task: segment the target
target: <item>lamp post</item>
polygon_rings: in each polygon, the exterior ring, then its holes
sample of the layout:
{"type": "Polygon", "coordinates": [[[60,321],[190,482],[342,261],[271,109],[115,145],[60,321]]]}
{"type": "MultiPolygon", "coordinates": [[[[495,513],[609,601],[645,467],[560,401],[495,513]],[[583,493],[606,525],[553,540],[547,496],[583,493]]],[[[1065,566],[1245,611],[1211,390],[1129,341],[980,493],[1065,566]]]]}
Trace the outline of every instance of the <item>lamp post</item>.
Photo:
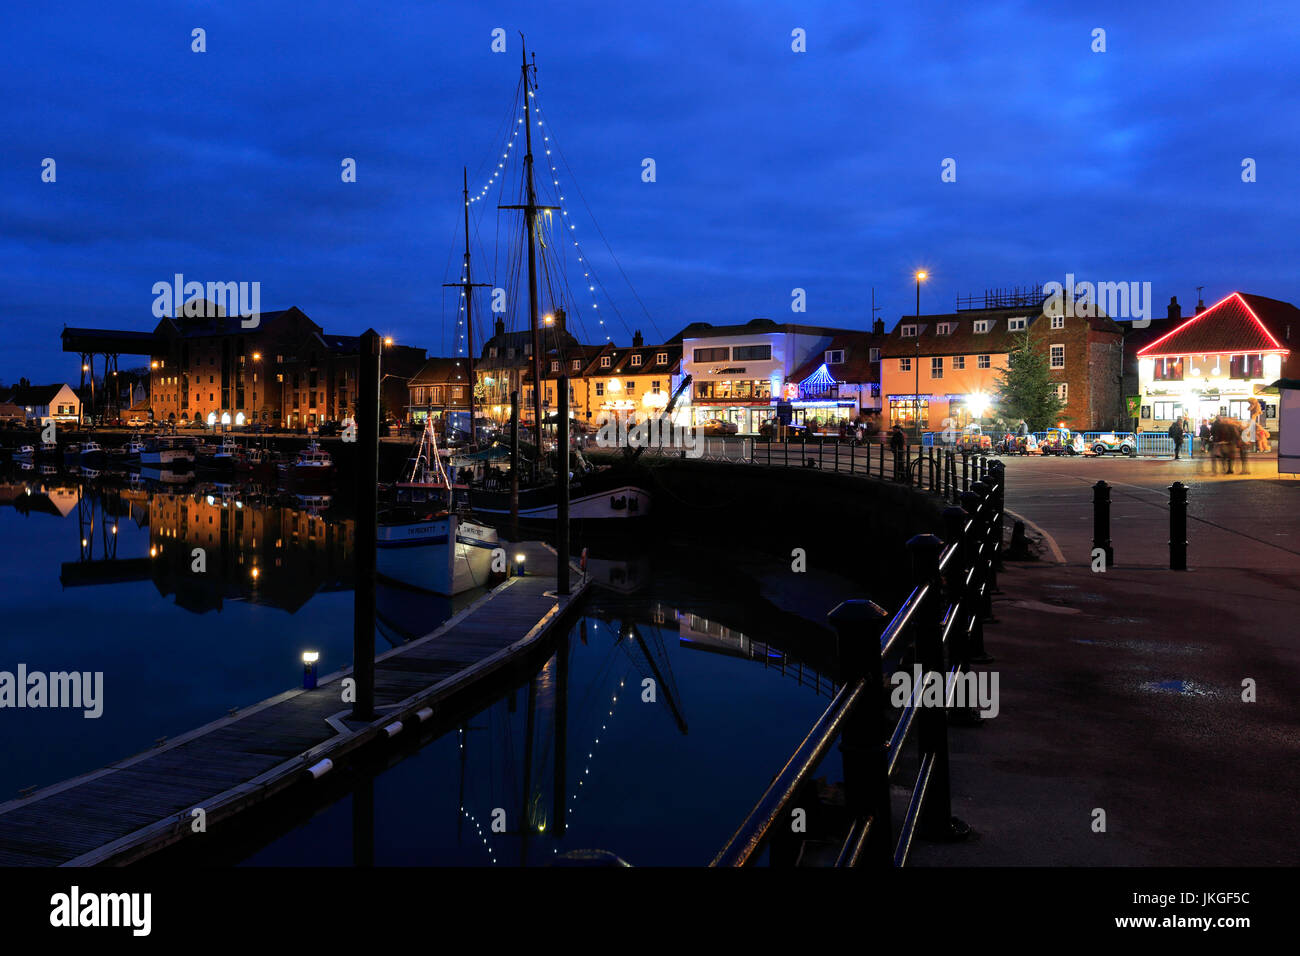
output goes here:
{"type": "Polygon", "coordinates": [[[260,352],[256,351],[252,353],[252,358],[254,363],[252,395],[252,402],[251,406],[256,420],[261,419],[258,412],[257,395],[258,367],[262,357],[260,352]]]}
{"type": "Polygon", "coordinates": [[[917,271],[915,275],[916,291],[916,310],[914,376],[914,425],[917,441],[918,463],[921,457],[921,431],[919,397],[919,372],[920,342],[919,303],[921,282],[929,277],[926,271],[917,271]]]}

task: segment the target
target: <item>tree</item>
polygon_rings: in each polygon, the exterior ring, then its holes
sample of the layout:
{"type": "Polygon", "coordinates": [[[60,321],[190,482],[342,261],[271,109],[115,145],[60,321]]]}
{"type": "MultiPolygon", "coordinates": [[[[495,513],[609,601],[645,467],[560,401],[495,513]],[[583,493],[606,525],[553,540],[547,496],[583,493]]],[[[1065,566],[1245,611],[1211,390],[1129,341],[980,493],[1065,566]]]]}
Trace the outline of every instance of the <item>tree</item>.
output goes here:
{"type": "Polygon", "coordinates": [[[1042,430],[1055,424],[1064,408],[1064,404],[1058,396],[1051,378],[1047,358],[1033,348],[1027,330],[1019,339],[1009,355],[1007,368],[998,372],[998,404],[1003,415],[1012,420],[1023,419],[1032,430],[1042,430]]]}

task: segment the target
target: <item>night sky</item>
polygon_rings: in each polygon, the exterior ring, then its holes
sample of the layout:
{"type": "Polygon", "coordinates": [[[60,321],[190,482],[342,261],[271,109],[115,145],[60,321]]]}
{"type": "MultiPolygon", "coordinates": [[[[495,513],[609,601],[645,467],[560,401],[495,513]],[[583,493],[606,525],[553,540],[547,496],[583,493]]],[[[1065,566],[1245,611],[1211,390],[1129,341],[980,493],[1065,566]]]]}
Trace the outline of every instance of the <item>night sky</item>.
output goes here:
{"type": "MultiPolygon", "coordinates": [[[[263,312],[296,305],[331,332],[356,334],[369,326],[436,354],[452,354],[456,296],[440,286],[459,277],[461,165],[468,165],[474,193],[493,169],[519,77],[519,30],[538,61],[538,98],[575,180],[636,293],[622,280],[582,203],[569,194],[578,236],[609,293],[596,299],[616,342],[642,327],[649,339],[669,336],[691,321],[742,322],[759,315],[855,328],[869,325],[872,286],[888,325],[913,309],[912,271],[930,269],[921,310],[942,311],[988,287],[1078,279],[1151,281],[1158,316],[1174,294],[1189,312],[1201,284],[1208,304],[1234,288],[1298,302],[1294,279],[1300,223],[1299,19],[1287,3],[904,4],[631,2],[555,3],[168,3],[7,4],[0,49],[5,121],[0,129],[0,288],[9,329],[0,380],[76,381],[77,358],[59,351],[63,324],[151,330],[154,284],[178,273],[202,281],[260,281],[263,312]],[[792,288],[807,289],[807,313],[791,314],[792,288]],[[342,158],[357,159],[357,183],[340,181],[342,158]],[[207,53],[191,52],[192,28],[206,29],[207,53]],[[43,158],[56,159],[57,183],[41,182],[43,158]],[[957,182],[940,182],[941,162],[957,160],[957,182]],[[1242,183],[1243,158],[1256,160],[1258,182],[1242,183]],[[493,28],[506,30],[507,52],[490,51],[493,28]],[[791,52],[793,29],[806,30],[807,53],[791,52]],[[656,160],[657,182],[642,183],[643,158],[656,160]],[[1106,53],[1090,51],[1096,27],[1106,29],[1106,53]]],[[[494,247],[495,211],[482,209],[481,248],[494,247]]],[[[605,339],[586,311],[573,329],[583,340],[605,339]]]]}

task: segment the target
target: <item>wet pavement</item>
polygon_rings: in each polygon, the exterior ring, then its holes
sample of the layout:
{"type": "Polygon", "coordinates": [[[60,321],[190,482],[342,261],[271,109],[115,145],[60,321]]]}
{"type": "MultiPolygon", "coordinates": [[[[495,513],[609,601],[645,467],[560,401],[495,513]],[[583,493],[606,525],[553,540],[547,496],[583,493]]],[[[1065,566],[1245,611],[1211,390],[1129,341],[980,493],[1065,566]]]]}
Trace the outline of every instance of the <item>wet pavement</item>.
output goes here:
{"type": "Polygon", "coordinates": [[[950,730],[954,813],[975,828],[975,840],[955,845],[920,844],[913,865],[1294,865],[1300,861],[1300,506],[1300,480],[1277,477],[1275,459],[1251,461],[1249,477],[1215,475],[1201,462],[1106,459],[1011,459],[1007,464],[1008,508],[1032,523],[1028,533],[1040,560],[1006,564],[985,642],[1001,681],[999,715],[976,728],[950,730]],[[1102,573],[1091,570],[1092,484],[1101,478],[1111,484],[1114,566],[1102,573]],[[1189,487],[1188,572],[1168,570],[1168,485],[1178,479],[1189,487]],[[1255,702],[1242,700],[1253,686],[1255,702]]]}

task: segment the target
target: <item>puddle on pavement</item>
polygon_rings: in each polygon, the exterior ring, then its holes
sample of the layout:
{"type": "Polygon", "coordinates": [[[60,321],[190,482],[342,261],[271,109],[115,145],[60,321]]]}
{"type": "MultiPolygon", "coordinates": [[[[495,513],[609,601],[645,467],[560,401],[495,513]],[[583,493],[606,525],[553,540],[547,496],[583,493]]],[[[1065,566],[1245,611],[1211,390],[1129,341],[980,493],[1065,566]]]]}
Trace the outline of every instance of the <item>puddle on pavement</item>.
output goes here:
{"type": "Polygon", "coordinates": [[[1177,694],[1187,696],[1211,696],[1211,691],[1207,688],[1192,681],[1174,680],[1160,681],[1142,683],[1141,689],[1153,693],[1177,694]]]}

